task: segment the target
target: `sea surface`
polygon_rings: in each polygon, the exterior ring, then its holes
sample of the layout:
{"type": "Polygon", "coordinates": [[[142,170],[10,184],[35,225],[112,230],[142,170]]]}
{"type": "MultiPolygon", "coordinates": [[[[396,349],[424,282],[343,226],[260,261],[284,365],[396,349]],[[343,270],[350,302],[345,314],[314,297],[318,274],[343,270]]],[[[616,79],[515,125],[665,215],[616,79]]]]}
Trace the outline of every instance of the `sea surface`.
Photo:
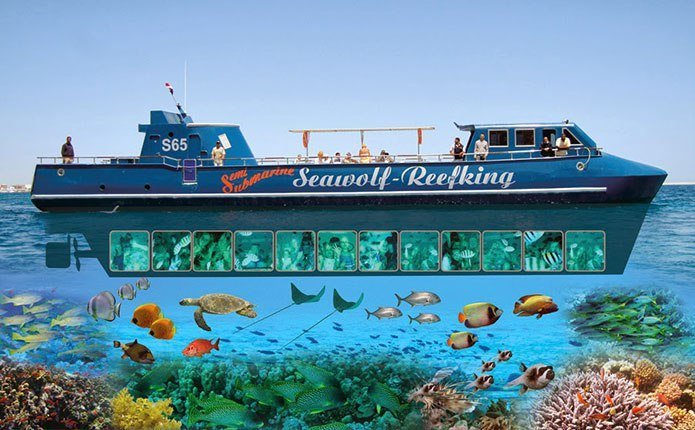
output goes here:
{"type": "MultiPolygon", "coordinates": [[[[695,307],[695,186],[665,186],[648,209],[624,274],[604,275],[559,275],[401,276],[221,277],[202,278],[190,277],[151,278],[151,288],[137,292],[135,300],[122,302],[119,318],[111,322],[88,319],[79,327],[65,329],[64,339],[54,340],[50,345],[27,354],[17,353],[11,358],[45,362],[76,370],[106,372],[121,361],[121,351],[113,348],[112,341],[130,342],[136,339],[150,348],[158,361],[181,358],[183,349],[195,338],[223,338],[220,349],[202,360],[224,360],[271,361],[297,358],[307,354],[355,354],[363,356],[384,356],[421,363],[423,378],[442,367],[456,366],[469,376],[478,371],[481,361],[495,358],[498,349],[511,349],[514,355],[509,362],[499,364],[494,374],[498,383],[484,395],[494,397],[515,397],[517,391],[503,389],[503,382],[517,372],[520,361],[527,364],[543,363],[561,367],[572,355],[589,351],[593,343],[577,336],[568,323],[567,309],[575,297],[602,288],[667,289],[681,301],[685,315],[693,315],[695,307]],[[181,299],[216,292],[230,293],[252,302],[261,318],[291,303],[289,283],[294,283],[304,292],[315,293],[326,285],[326,294],[320,302],[291,307],[249,329],[236,333],[237,328],[255,321],[238,315],[205,315],[212,332],[202,331],[193,321],[193,308],[178,305],[181,299]],[[446,346],[446,340],[451,332],[467,330],[456,318],[464,304],[489,301],[505,311],[497,324],[475,330],[480,340],[473,348],[455,351],[446,346]],[[156,303],[177,326],[173,340],[156,340],[130,322],[134,308],[145,303],[156,303]],[[442,298],[442,303],[424,308],[401,304],[404,317],[390,320],[367,319],[364,308],[374,311],[378,306],[396,306],[396,294],[406,296],[412,290],[434,292],[442,298]],[[551,295],[561,310],[540,319],[516,317],[511,311],[518,297],[535,293],[551,295]],[[347,300],[355,300],[364,293],[364,301],[357,309],[335,313],[297,340],[283,346],[310,326],[334,311],[331,300],[334,288],[347,300]],[[75,360],[63,362],[56,352],[63,348],[78,348],[86,346],[100,349],[106,357],[100,360],[75,360]],[[420,311],[439,314],[443,322],[430,325],[409,324],[407,315],[417,316],[420,311]],[[102,337],[74,342],[70,340],[71,333],[91,333],[86,329],[98,329],[102,337]]],[[[92,218],[102,220],[107,214],[56,215],[37,212],[26,194],[0,194],[0,292],[8,295],[32,291],[48,298],[61,298],[84,308],[91,297],[103,291],[115,292],[125,282],[134,283],[138,278],[110,278],[96,259],[82,258],[80,271],[73,265],[67,269],[47,269],[45,263],[46,242],[65,241],[65,235],[55,233],[51,225],[58,216],[63,224],[74,219],[76,231],[92,218]]],[[[439,216],[436,207],[418,211],[424,226],[428,218],[439,216]]],[[[3,354],[21,345],[6,337],[0,338],[3,354]]],[[[692,356],[695,351],[690,341],[684,352],[692,356]]],[[[138,216],[156,219],[156,213],[144,212],[138,216]]],[[[78,236],[80,249],[88,246],[84,237],[78,236]]],[[[321,211],[316,217],[331,217],[330,211],[321,211]]],[[[371,220],[383,226],[390,220],[371,220]]],[[[594,216],[584,211],[581,216],[594,216]]]]}

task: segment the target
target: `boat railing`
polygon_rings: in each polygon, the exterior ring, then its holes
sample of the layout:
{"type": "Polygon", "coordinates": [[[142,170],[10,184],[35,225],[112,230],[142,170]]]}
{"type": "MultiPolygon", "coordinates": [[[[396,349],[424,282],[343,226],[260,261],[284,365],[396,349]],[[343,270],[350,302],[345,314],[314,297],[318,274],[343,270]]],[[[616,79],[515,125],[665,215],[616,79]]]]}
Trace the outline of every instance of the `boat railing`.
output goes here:
{"type": "MultiPolygon", "coordinates": [[[[425,163],[448,162],[454,161],[454,156],[450,154],[396,154],[392,155],[379,155],[366,157],[354,156],[348,158],[344,156],[301,156],[293,157],[283,156],[261,157],[225,158],[224,165],[261,166],[267,166],[313,164],[352,164],[387,163],[425,163]]],[[[160,155],[153,155],[149,156],[88,156],[72,157],[71,164],[102,164],[107,165],[142,164],[161,164],[175,168],[182,167],[183,159],[160,155]]],[[[541,158],[540,150],[535,149],[528,150],[490,151],[486,160],[479,160],[480,163],[504,161],[518,161],[536,158],[541,158]]],[[[582,146],[568,148],[564,154],[558,153],[557,157],[593,157],[601,154],[603,148],[591,148],[582,146]]],[[[63,157],[44,157],[38,157],[39,164],[64,164],[63,157]]],[[[196,158],[198,167],[214,166],[213,158],[196,158]]],[[[471,154],[465,154],[463,161],[474,161],[475,157],[471,154]]]]}

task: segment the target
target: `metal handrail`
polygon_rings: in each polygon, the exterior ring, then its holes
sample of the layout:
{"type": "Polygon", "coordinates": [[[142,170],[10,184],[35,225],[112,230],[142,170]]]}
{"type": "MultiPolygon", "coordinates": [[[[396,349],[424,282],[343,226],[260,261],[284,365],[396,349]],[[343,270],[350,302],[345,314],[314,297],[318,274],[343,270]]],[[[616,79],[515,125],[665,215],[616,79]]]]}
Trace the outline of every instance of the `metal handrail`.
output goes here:
{"type": "MultiPolygon", "coordinates": [[[[369,156],[369,163],[361,163],[361,159],[367,157],[351,156],[351,162],[346,162],[346,157],[341,154],[339,163],[335,161],[337,157],[333,156],[324,156],[321,163],[318,156],[304,156],[292,157],[284,156],[224,158],[225,165],[235,161],[244,166],[257,165],[294,165],[317,164],[359,164],[382,163],[433,162],[449,162],[454,160],[454,155],[446,154],[406,154],[369,156]]],[[[144,160],[152,159],[160,160],[162,164],[176,168],[181,168],[183,159],[163,155],[150,155],[148,156],[90,156],[72,157],[75,164],[117,164],[121,161],[131,161],[135,160],[139,163],[144,160]],[[91,163],[86,163],[82,160],[91,160],[91,163]]],[[[489,152],[488,159],[477,161],[481,163],[489,162],[523,160],[532,159],[534,154],[540,154],[541,150],[535,149],[528,150],[514,150],[489,152]],[[509,154],[508,158],[499,158],[499,156],[509,154]]],[[[603,148],[591,148],[584,146],[566,148],[567,154],[559,157],[582,156],[582,151],[588,151],[589,155],[601,155],[603,148]]],[[[51,157],[41,156],[37,158],[40,164],[62,164],[63,157],[51,157]],[[50,160],[50,163],[45,163],[44,160],[50,160]]],[[[196,158],[198,166],[213,166],[213,158],[196,158]]],[[[474,161],[474,154],[465,153],[463,161],[474,161]]]]}

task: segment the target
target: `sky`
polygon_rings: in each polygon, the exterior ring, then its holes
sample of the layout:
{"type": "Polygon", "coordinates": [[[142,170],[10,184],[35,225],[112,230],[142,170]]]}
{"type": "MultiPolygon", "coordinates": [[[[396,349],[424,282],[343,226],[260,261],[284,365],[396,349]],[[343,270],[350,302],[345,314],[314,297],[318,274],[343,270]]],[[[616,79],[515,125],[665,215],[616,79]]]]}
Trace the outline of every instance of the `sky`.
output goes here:
{"type": "MultiPolygon", "coordinates": [[[[454,137],[461,134],[452,123],[575,121],[608,152],[666,169],[671,181],[695,181],[695,26],[695,1],[475,2],[420,1],[164,2],[23,1],[1,0],[0,5],[0,116],[5,124],[0,143],[5,153],[0,183],[31,183],[36,156],[57,156],[67,134],[72,136],[77,155],[138,155],[142,141],[136,125],[149,121],[149,110],[175,109],[163,83],[171,81],[183,103],[184,64],[188,65],[186,110],[198,122],[229,122],[238,123],[256,155],[295,155],[301,151],[301,136],[288,133],[291,128],[335,128],[398,126],[436,126],[436,130],[425,133],[423,153],[446,153],[454,137]]],[[[373,152],[384,148],[393,154],[415,153],[417,137],[413,133],[368,135],[366,139],[373,152]]],[[[325,152],[357,151],[360,136],[313,135],[310,145],[325,152]]]]}

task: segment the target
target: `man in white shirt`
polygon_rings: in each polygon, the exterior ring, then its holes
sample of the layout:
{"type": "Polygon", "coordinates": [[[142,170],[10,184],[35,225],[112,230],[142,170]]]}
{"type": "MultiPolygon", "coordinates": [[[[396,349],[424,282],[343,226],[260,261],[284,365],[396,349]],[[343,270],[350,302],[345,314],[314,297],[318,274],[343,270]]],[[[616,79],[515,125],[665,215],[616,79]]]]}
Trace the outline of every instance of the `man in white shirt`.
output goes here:
{"type": "Polygon", "coordinates": [[[213,162],[215,167],[223,166],[223,162],[226,155],[226,153],[225,149],[221,146],[221,142],[217,140],[215,148],[214,147],[211,154],[212,156],[213,162]]]}
{"type": "Polygon", "coordinates": [[[570,139],[569,139],[564,131],[563,131],[561,135],[561,137],[556,140],[556,149],[557,147],[556,155],[558,155],[562,156],[567,155],[567,150],[570,149],[571,143],[570,139]]]}
{"type": "Polygon", "coordinates": [[[489,143],[485,139],[485,135],[481,133],[479,139],[475,142],[474,153],[475,159],[478,161],[485,161],[488,155],[489,151],[489,143]]]}

